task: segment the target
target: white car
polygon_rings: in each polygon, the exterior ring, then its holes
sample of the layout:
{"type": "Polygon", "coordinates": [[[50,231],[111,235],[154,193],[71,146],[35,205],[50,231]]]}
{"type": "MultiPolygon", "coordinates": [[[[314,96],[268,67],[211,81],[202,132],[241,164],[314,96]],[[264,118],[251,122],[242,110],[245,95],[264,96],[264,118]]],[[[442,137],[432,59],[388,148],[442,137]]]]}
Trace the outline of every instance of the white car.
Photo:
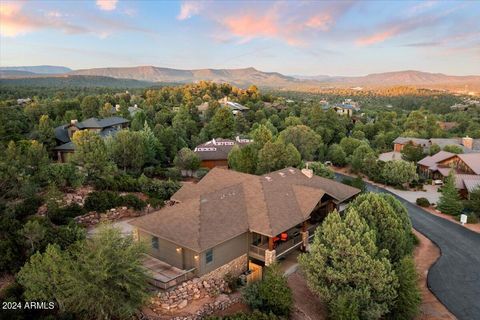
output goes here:
{"type": "Polygon", "coordinates": [[[443,185],[443,181],[441,180],[435,180],[434,179],[433,184],[439,186],[443,185]]]}

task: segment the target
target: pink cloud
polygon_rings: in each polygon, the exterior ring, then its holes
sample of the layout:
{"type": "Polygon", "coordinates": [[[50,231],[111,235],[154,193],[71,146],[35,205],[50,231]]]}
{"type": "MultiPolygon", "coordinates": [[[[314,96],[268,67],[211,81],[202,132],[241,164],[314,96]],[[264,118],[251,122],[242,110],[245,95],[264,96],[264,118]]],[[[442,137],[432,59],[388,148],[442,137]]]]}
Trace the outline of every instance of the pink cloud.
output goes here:
{"type": "Polygon", "coordinates": [[[306,36],[309,34],[328,31],[334,26],[336,21],[352,4],[348,2],[335,3],[309,2],[261,2],[247,7],[240,3],[235,6],[226,5],[221,2],[201,2],[202,8],[198,7],[198,2],[183,2],[177,19],[184,20],[195,14],[199,14],[217,24],[212,37],[223,42],[230,41],[236,39],[243,43],[259,38],[268,39],[277,39],[293,46],[302,46],[306,44],[306,36]]]}
{"type": "Polygon", "coordinates": [[[383,31],[378,32],[368,36],[362,37],[356,40],[356,44],[362,46],[366,46],[382,42],[394,36],[399,32],[398,28],[391,28],[391,29],[383,31]]]}
{"type": "Polygon", "coordinates": [[[180,12],[178,16],[177,17],[178,20],[185,20],[190,18],[191,16],[196,15],[199,13],[202,7],[202,2],[184,1],[183,3],[182,1],[180,12]]]}
{"type": "Polygon", "coordinates": [[[102,10],[106,11],[110,11],[115,10],[118,2],[118,0],[96,0],[96,5],[102,10]]]}

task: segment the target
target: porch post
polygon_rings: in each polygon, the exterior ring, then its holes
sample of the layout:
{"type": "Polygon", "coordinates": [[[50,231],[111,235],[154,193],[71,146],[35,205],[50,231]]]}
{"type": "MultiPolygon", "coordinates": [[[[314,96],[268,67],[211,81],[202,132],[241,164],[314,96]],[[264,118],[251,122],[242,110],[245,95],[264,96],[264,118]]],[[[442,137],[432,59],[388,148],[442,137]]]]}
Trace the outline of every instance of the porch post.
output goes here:
{"type": "Polygon", "coordinates": [[[305,220],[302,225],[302,232],[301,230],[302,241],[301,250],[303,251],[307,251],[308,249],[308,244],[309,232],[307,229],[307,224],[305,220]]]}
{"type": "Polygon", "coordinates": [[[273,237],[269,237],[268,250],[265,250],[265,266],[268,266],[272,264],[276,261],[276,251],[274,248],[274,244],[273,237]]]}

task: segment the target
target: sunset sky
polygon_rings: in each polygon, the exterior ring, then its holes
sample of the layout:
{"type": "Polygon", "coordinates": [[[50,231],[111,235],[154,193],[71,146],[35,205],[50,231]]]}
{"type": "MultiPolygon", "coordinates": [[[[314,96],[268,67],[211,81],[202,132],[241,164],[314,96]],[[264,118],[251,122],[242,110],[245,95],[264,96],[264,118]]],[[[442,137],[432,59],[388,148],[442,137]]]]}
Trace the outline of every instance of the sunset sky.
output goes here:
{"type": "Polygon", "coordinates": [[[72,68],[113,67],[148,65],[185,69],[208,68],[239,68],[252,66],[263,71],[275,71],[291,75],[362,75],[370,73],[410,69],[459,75],[480,74],[480,1],[434,1],[416,2],[412,1],[326,2],[221,1],[199,2],[102,0],[68,1],[10,1],[0,0],[0,66],[36,65],[60,65],[72,68]]]}

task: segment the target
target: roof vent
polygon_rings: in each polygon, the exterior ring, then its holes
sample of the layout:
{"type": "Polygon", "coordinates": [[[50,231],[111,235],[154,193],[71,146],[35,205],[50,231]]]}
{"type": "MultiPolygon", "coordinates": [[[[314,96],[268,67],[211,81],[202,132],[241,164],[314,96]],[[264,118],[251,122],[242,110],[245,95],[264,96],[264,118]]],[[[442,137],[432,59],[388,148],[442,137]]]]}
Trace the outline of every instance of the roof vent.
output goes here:
{"type": "Polygon", "coordinates": [[[288,169],[288,170],[291,174],[295,174],[295,170],[291,169],[288,169]]]}
{"type": "Polygon", "coordinates": [[[285,173],[283,172],[279,172],[279,174],[281,177],[285,177],[285,173]]]}
{"type": "Polygon", "coordinates": [[[313,170],[309,169],[302,169],[301,172],[306,176],[309,178],[312,178],[313,176],[313,170]]]}
{"type": "Polygon", "coordinates": [[[272,178],[270,176],[266,176],[265,179],[270,182],[271,180],[272,182],[272,178]]]}

